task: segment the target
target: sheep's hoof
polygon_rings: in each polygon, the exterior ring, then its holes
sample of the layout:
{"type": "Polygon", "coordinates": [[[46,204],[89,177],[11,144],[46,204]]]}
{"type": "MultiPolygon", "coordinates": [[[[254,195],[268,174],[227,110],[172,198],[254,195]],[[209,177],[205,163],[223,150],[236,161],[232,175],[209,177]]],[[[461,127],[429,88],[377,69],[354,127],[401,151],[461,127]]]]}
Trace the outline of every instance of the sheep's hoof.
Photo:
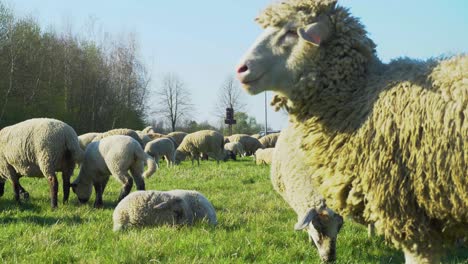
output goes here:
{"type": "Polygon", "coordinates": [[[98,209],[102,209],[104,207],[102,203],[95,203],[94,206],[94,208],[98,209]]]}

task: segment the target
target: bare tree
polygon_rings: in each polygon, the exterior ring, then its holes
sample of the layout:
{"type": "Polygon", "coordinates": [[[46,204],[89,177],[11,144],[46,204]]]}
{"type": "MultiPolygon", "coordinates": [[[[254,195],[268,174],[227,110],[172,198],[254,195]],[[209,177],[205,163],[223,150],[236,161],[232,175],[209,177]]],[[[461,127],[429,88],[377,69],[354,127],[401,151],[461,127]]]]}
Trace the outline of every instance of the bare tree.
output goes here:
{"type": "Polygon", "coordinates": [[[193,112],[194,108],[193,104],[191,103],[189,91],[186,89],[184,84],[180,78],[176,74],[172,73],[167,73],[163,78],[161,86],[157,93],[158,99],[158,107],[155,112],[155,113],[160,115],[167,120],[170,125],[172,131],[176,131],[176,127],[185,117],[185,119],[190,117],[190,113],[193,112]]]}
{"type": "Polygon", "coordinates": [[[242,101],[242,96],[243,94],[237,83],[232,75],[229,75],[224,82],[220,88],[215,108],[216,115],[220,117],[220,118],[224,118],[226,108],[233,108],[235,113],[236,112],[244,111],[246,106],[242,101]]]}

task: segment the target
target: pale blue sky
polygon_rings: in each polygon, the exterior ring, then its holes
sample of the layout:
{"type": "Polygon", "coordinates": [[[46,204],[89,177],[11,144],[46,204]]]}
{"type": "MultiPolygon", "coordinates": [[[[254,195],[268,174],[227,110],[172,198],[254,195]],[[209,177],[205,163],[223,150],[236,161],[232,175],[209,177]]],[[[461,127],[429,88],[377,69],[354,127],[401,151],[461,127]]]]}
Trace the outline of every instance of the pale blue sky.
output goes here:
{"type": "MultiPolygon", "coordinates": [[[[84,31],[91,17],[97,19],[97,23],[103,30],[116,35],[127,32],[135,32],[140,44],[141,54],[151,71],[153,82],[152,86],[155,90],[162,75],[167,72],[175,72],[183,79],[191,93],[197,112],[194,116],[197,121],[207,120],[213,123],[217,122],[213,110],[218,90],[228,74],[234,73],[235,66],[242,55],[261,31],[254,21],[255,16],[272,1],[268,0],[203,0],[195,1],[183,0],[85,0],[75,1],[53,0],[9,0],[17,15],[29,14],[36,18],[44,28],[51,25],[59,30],[64,28],[64,24],[72,24],[74,31],[84,31]]],[[[433,56],[463,52],[468,52],[468,0],[441,1],[437,0],[394,0],[390,1],[376,0],[342,0],[340,4],[350,8],[354,15],[361,18],[371,37],[377,44],[378,55],[384,62],[399,56],[406,56],[423,59],[433,56]]],[[[263,94],[254,97],[244,94],[249,114],[255,116],[260,123],[264,123],[263,104],[263,94]]],[[[284,114],[275,113],[269,108],[269,124],[276,129],[284,127],[287,121],[284,114]]]]}

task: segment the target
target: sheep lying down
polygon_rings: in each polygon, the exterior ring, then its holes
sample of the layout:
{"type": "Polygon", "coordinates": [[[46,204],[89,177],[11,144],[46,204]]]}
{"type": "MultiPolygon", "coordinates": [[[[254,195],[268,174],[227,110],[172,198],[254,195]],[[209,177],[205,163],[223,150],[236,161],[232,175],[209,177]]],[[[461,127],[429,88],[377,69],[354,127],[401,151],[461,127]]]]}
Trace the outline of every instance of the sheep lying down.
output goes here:
{"type": "Polygon", "coordinates": [[[206,219],[209,224],[213,225],[217,225],[217,218],[214,208],[207,198],[202,194],[196,191],[188,190],[152,191],[137,191],[130,194],[121,201],[114,210],[113,217],[113,230],[118,231],[133,227],[155,226],[164,225],[191,225],[200,220],[206,219]]]}

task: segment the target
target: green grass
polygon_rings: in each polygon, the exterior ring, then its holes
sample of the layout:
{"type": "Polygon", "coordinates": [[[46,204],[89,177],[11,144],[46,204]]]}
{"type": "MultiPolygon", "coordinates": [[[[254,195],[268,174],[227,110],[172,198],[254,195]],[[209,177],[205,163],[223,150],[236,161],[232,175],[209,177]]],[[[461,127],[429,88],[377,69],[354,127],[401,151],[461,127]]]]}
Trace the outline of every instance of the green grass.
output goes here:
{"type": "MultiPolygon", "coordinates": [[[[72,192],[69,203],[64,205],[60,202],[58,210],[51,210],[46,179],[22,178],[22,185],[29,191],[31,198],[19,205],[14,202],[11,184],[6,184],[6,193],[0,200],[0,262],[7,263],[172,263],[320,263],[316,250],[310,245],[306,232],[293,232],[296,215],[272,188],[269,178],[269,166],[256,166],[248,157],[239,161],[223,163],[217,166],[215,162],[202,162],[200,167],[192,167],[190,162],[185,162],[180,166],[167,170],[165,163],[146,183],[147,189],[163,190],[178,189],[195,189],[206,195],[216,208],[219,224],[216,228],[202,223],[189,227],[176,228],[167,226],[134,230],[118,233],[112,232],[112,214],[120,187],[112,177],[104,194],[105,209],[92,209],[93,198],[88,205],[79,205],[75,196],[72,192]]],[[[337,247],[338,257],[337,263],[400,263],[404,261],[403,254],[389,246],[379,236],[368,240],[365,228],[346,220],[344,227],[339,236],[337,247]]],[[[467,263],[468,255],[466,248],[451,254],[447,263],[467,263]]]]}

